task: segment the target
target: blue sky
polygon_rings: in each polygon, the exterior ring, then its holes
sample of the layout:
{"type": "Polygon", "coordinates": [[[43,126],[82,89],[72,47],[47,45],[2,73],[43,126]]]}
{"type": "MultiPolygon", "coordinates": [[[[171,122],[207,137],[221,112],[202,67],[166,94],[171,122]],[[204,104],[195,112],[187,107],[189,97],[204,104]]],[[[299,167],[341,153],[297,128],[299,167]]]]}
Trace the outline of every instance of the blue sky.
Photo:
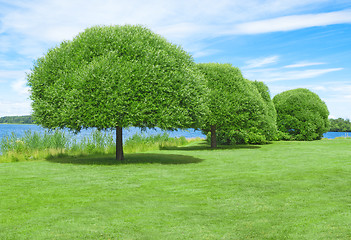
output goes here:
{"type": "Polygon", "coordinates": [[[351,1],[347,0],[274,0],[216,0],[153,0],[149,1],[135,0],[107,0],[103,1],[73,0],[0,0],[0,116],[26,115],[31,113],[29,94],[30,90],[26,85],[26,76],[36,59],[46,53],[48,49],[57,45],[64,40],[69,40],[85,29],[94,25],[141,24],[164,36],[170,41],[181,46],[193,56],[196,62],[211,62],[230,63],[240,68],[247,79],[263,81],[269,86],[272,96],[286,90],[303,87],[317,93],[328,106],[331,117],[351,118],[351,1]]]}

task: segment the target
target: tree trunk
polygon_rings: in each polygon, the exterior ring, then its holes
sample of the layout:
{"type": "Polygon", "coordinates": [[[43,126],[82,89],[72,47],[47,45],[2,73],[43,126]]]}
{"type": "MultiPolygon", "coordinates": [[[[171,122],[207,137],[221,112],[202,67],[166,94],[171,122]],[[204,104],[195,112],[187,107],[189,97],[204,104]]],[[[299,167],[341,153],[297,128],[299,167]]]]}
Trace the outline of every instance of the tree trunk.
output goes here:
{"type": "Polygon", "coordinates": [[[121,161],[125,160],[124,159],[123,148],[122,131],[122,127],[117,126],[116,129],[116,160],[121,161]]]}
{"type": "Polygon", "coordinates": [[[216,131],[216,127],[215,125],[211,125],[211,148],[216,148],[217,146],[216,131]]]}

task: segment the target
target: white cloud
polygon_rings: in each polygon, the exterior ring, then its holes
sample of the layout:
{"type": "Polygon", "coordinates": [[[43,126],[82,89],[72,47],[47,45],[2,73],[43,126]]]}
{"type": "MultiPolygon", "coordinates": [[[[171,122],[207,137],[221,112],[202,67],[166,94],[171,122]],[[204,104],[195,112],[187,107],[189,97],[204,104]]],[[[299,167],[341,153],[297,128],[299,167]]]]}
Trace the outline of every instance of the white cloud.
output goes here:
{"type": "Polygon", "coordinates": [[[343,68],[329,68],[327,69],[312,69],[301,71],[291,71],[286,73],[286,76],[278,76],[269,81],[291,80],[304,79],[310,78],[314,78],[327,73],[343,70],[343,68]]]}
{"type": "Polygon", "coordinates": [[[349,95],[351,92],[351,84],[349,83],[344,84],[340,83],[338,84],[332,83],[334,84],[329,84],[331,85],[330,88],[331,91],[342,93],[344,95],[349,95]]]}
{"type": "Polygon", "coordinates": [[[24,101],[12,102],[4,101],[0,101],[0,117],[7,116],[14,116],[27,115],[31,114],[31,108],[29,99],[24,101]]]}
{"type": "Polygon", "coordinates": [[[344,69],[342,68],[337,68],[317,69],[313,69],[290,71],[286,71],[282,69],[278,68],[274,69],[269,69],[247,70],[243,70],[244,75],[249,79],[253,79],[266,82],[284,81],[289,80],[311,79],[331,72],[340,71],[344,69]]]}
{"type": "Polygon", "coordinates": [[[311,27],[324,26],[336,24],[347,23],[351,23],[351,9],[339,11],[326,13],[313,14],[297,15],[287,16],[269,19],[250,22],[243,23],[235,25],[231,30],[224,32],[227,34],[257,34],[275,32],[296,30],[311,27]]]}
{"type": "Polygon", "coordinates": [[[317,84],[303,84],[305,83],[299,84],[295,84],[287,86],[288,85],[280,85],[279,82],[277,83],[270,83],[270,87],[269,87],[272,94],[272,96],[285,91],[298,88],[305,88],[310,90],[313,92],[318,93],[316,92],[323,93],[323,95],[326,91],[330,91],[328,84],[321,83],[317,84]]]}
{"type": "MultiPolygon", "coordinates": [[[[310,27],[344,23],[351,23],[351,9],[327,13],[303,14],[312,11],[318,11],[323,4],[337,4],[332,0],[308,0],[302,1],[280,0],[249,0],[245,1],[235,0],[220,0],[216,1],[206,0],[152,0],[148,1],[134,0],[108,0],[104,1],[94,0],[87,1],[83,0],[34,0],[30,1],[18,0],[2,0],[0,4],[6,2],[6,7],[0,7],[0,52],[22,55],[23,59],[35,59],[64,39],[70,39],[86,28],[95,25],[141,24],[164,36],[173,43],[180,44],[195,57],[207,56],[216,53],[216,49],[212,49],[210,45],[203,45],[199,44],[204,39],[233,35],[254,34],[295,30],[310,27]]],[[[279,60],[278,56],[270,56],[263,58],[250,60],[243,72],[250,79],[279,82],[278,81],[313,78],[331,72],[343,70],[341,68],[307,69],[301,71],[292,68],[308,67],[323,64],[315,62],[300,62],[280,68],[262,69],[254,69],[268,66],[275,63],[279,60]]],[[[10,96],[14,90],[22,97],[28,94],[28,89],[24,83],[24,71],[19,71],[0,70],[0,82],[10,82],[8,91],[10,96]]],[[[15,110],[25,106],[30,109],[29,104],[6,105],[0,104],[0,109],[4,108],[10,111],[12,105],[14,114],[18,114],[15,110]]],[[[12,67],[17,64],[0,61],[3,66],[8,66],[12,65],[10,69],[22,69],[29,66],[12,67]]],[[[315,86],[318,91],[324,91],[321,87],[315,86]]]]}
{"type": "Polygon", "coordinates": [[[349,98],[346,96],[339,96],[341,95],[334,97],[333,96],[325,98],[324,100],[327,105],[331,116],[332,114],[333,118],[338,118],[340,117],[346,119],[351,119],[351,114],[349,108],[350,105],[351,107],[351,98],[349,98]]]}
{"type": "Polygon", "coordinates": [[[327,91],[327,88],[325,86],[318,85],[316,86],[309,87],[313,90],[316,91],[327,91]]]}
{"type": "Polygon", "coordinates": [[[19,70],[0,70],[0,82],[3,82],[13,79],[23,78],[21,77],[25,76],[25,71],[19,70]]]}
{"type": "Polygon", "coordinates": [[[22,48],[21,52],[31,54],[35,51],[27,51],[33,48],[37,52],[46,50],[47,46],[59,43],[63,40],[70,39],[86,28],[95,25],[128,24],[142,24],[163,35],[171,41],[182,44],[206,38],[237,34],[252,34],[276,31],[285,31],[314,26],[321,26],[340,23],[351,23],[351,10],[346,10],[320,14],[290,15],[298,13],[315,5],[332,1],[328,0],[313,0],[299,1],[283,0],[279,1],[273,0],[262,1],[256,0],[241,1],[237,0],[230,1],[226,0],[213,1],[207,0],[170,0],[166,1],[158,0],[143,1],[139,0],[121,0],[117,1],[109,0],[104,1],[92,0],[88,1],[78,0],[53,0],[49,1],[39,0],[29,1],[14,0],[7,1],[8,5],[12,5],[16,8],[7,7],[5,11],[0,11],[3,16],[0,20],[2,24],[1,31],[13,35],[20,36],[19,39],[6,39],[3,45],[7,50],[11,41],[17,41],[16,46],[22,48]],[[43,43],[47,44],[40,49],[36,45],[42,46],[43,43]]]}
{"type": "Polygon", "coordinates": [[[200,50],[192,51],[190,49],[191,54],[193,51],[193,58],[199,58],[213,55],[219,52],[218,50],[212,49],[208,49],[204,50],[200,50]]]}
{"type": "MultiPolygon", "coordinates": [[[[14,71],[8,70],[0,70],[0,82],[9,84],[14,92],[14,93],[27,97],[29,94],[29,87],[26,86],[27,81],[26,80],[26,72],[30,72],[27,70],[18,70],[14,71]]],[[[0,92],[4,93],[4,89],[0,89],[0,92]]]]}
{"type": "Polygon", "coordinates": [[[17,93],[21,95],[28,96],[29,96],[30,92],[29,93],[30,89],[27,85],[26,87],[26,83],[27,83],[25,79],[21,79],[14,81],[11,85],[12,89],[17,93]]]}
{"type": "Polygon", "coordinates": [[[307,67],[311,66],[322,65],[326,63],[318,62],[300,62],[298,63],[297,63],[289,65],[284,66],[283,68],[294,68],[307,67]]]}
{"type": "Polygon", "coordinates": [[[213,55],[220,52],[220,51],[215,49],[211,49],[209,45],[200,42],[196,42],[192,44],[187,44],[183,46],[183,49],[191,54],[192,54],[193,58],[199,58],[213,55]]]}
{"type": "Polygon", "coordinates": [[[243,67],[246,68],[257,68],[265,66],[269,64],[276,63],[278,61],[279,57],[280,56],[269,56],[271,57],[259,58],[246,61],[247,66],[243,67]]]}

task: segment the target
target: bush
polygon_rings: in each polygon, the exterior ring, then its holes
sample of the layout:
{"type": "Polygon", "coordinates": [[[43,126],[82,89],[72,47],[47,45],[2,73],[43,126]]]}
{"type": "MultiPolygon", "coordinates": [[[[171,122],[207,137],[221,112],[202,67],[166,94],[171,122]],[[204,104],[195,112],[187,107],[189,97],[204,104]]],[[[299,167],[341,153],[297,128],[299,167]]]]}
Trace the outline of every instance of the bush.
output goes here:
{"type": "MultiPolygon", "coordinates": [[[[268,111],[266,102],[263,99],[257,87],[250,81],[244,78],[240,70],[230,64],[208,63],[197,64],[200,72],[204,75],[209,92],[208,98],[206,102],[209,110],[203,122],[202,130],[206,135],[210,130],[211,132],[220,131],[220,133],[216,134],[218,143],[221,144],[224,142],[243,142],[241,134],[249,132],[251,128],[263,129],[262,134],[270,132],[267,128],[267,117],[268,111]],[[236,133],[237,130],[242,133],[236,133]],[[227,136],[225,134],[232,134],[227,136]]],[[[214,137],[211,146],[215,147],[215,139],[214,137]]],[[[248,141],[248,139],[243,140],[248,141]]]]}
{"type": "Polygon", "coordinates": [[[277,122],[278,130],[284,133],[289,134],[292,140],[306,141],[314,140],[318,140],[322,138],[324,133],[329,130],[329,119],[328,121],[329,112],[325,103],[320,99],[318,95],[306,89],[301,88],[283,92],[275,96],[273,99],[277,113],[277,122]]]}
{"type": "Polygon", "coordinates": [[[279,131],[277,131],[277,132],[276,140],[278,141],[282,141],[280,140],[284,141],[287,141],[292,140],[292,137],[287,133],[279,131]]]}
{"type": "MultiPolygon", "coordinates": [[[[223,145],[247,144],[265,144],[268,142],[265,136],[256,128],[252,128],[248,130],[236,130],[230,129],[224,130],[220,130],[216,132],[217,134],[218,144],[223,145]]],[[[209,143],[210,139],[211,133],[207,133],[207,140],[209,143]]]]}

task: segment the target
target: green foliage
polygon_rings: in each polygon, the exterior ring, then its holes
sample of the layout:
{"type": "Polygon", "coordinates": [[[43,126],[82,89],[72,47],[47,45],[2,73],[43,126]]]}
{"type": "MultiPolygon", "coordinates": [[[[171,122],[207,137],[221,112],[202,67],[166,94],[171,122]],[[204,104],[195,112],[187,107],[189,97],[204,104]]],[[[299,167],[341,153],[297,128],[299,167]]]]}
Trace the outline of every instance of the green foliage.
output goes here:
{"type": "Polygon", "coordinates": [[[320,99],[318,95],[306,89],[299,88],[297,89],[286,91],[275,96],[273,99],[277,113],[277,120],[278,130],[282,132],[287,133],[291,136],[292,140],[308,141],[321,139],[324,133],[329,130],[329,122],[328,118],[329,112],[325,103],[320,99]]]}
{"type": "Polygon", "coordinates": [[[264,82],[256,81],[251,82],[255,85],[262,98],[265,103],[265,107],[266,109],[265,114],[262,115],[260,129],[262,133],[267,139],[268,140],[276,140],[277,138],[277,113],[273,102],[271,98],[268,86],[263,83],[264,82]]]}
{"type": "Polygon", "coordinates": [[[277,131],[277,139],[278,141],[282,140],[285,141],[293,140],[293,137],[288,133],[280,131],[277,131]]]}
{"type": "Polygon", "coordinates": [[[257,143],[263,143],[269,140],[273,140],[276,134],[275,115],[275,110],[269,95],[268,88],[264,84],[259,82],[255,83],[243,78],[239,69],[229,64],[205,63],[207,64],[198,64],[198,67],[205,76],[208,87],[210,90],[208,103],[209,111],[204,125],[202,128],[206,135],[210,130],[210,126],[215,125],[217,129],[217,139],[219,144],[257,143]]]}
{"type": "Polygon", "coordinates": [[[263,104],[262,100],[257,97],[257,90],[244,79],[239,69],[229,64],[207,63],[198,64],[198,67],[205,77],[207,85],[210,91],[207,103],[210,111],[206,117],[204,126],[202,127],[204,131],[209,131],[211,125],[216,125],[217,129],[230,126],[236,126],[242,124],[249,127],[255,120],[256,113],[255,108],[262,109],[263,104]]]}
{"type": "MultiPolygon", "coordinates": [[[[265,135],[263,135],[262,131],[254,127],[253,128],[240,130],[226,129],[222,129],[217,131],[217,135],[218,143],[221,145],[245,144],[266,144],[268,141],[265,135]]],[[[209,135],[210,137],[210,132],[209,135]]]]}
{"type": "Polygon", "coordinates": [[[337,118],[339,119],[329,119],[330,123],[330,132],[351,132],[351,123],[349,119],[337,118]]]}
{"type": "Polygon", "coordinates": [[[32,116],[7,116],[3,117],[0,117],[0,123],[15,124],[33,124],[34,120],[33,122],[32,116]]]}
{"type": "Polygon", "coordinates": [[[202,75],[198,72],[191,56],[179,47],[168,42],[164,38],[141,26],[98,26],[87,29],[72,40],[63,42],[59,46],[49,50],[45,56],[38,59],[28,77],[28,84],[31,88],[31,94],[33,114],[38,124],[48,128],[61,128],[66,127],[79,132],[82,128],[95,127],[99,129],[134,126],[139,127],[158,127],[165,129],[196,127],[205,111],[202,104],[206,92],[202,75]]]}

